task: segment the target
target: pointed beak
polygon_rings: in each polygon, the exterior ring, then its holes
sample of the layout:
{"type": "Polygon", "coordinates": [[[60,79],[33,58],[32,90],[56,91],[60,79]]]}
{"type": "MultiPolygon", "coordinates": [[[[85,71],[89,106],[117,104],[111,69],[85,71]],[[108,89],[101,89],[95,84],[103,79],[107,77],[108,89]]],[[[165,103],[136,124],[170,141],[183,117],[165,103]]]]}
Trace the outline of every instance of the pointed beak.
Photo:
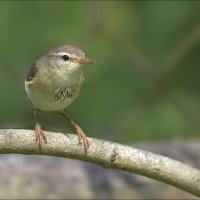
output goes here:
{"type": "Polygon", "coordinates": [[[92,60],[87,58],[83,58],[81,59],[78,61],[76,61],[80,64],[91,64],[96,62],[92,60]]]}

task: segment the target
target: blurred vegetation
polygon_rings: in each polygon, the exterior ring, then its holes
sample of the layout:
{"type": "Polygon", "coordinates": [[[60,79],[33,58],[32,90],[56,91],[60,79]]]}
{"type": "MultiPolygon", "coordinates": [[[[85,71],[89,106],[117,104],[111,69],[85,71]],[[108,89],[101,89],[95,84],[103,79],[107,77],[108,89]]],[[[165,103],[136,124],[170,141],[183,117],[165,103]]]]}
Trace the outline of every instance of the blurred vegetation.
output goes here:
{"type": "MultiPolygon", "coordinates": [[[[84,71],[85,77],[84,86],[79,96],[73,104],[66,109],[66,113],[80,125],[88,136],[112,140],[118,142],[128,143],[140,140],[164,139],[184,137],[198,137],[200,130],[200,94],[199,90],[200,80],[200,2],[195,1],[91,1],[7,1],[0,1],[0,8],[0,56],[1,60],[0,75],[1,82],[0,87],[1,94],[0,115],[0,128],[34,128],[34,119],[32,113],[32,107],[24,92],[24,79],[33,61],[51,49],[63,44],[77,45],[85,52],[88,57],[96,60],[96,64],[85,67],[84,71]]],[[[41,121],[44,129],[55,131],[67,131],[70,127],[59,115],[53,112],[44,112],[41,116],[41,121]]]]}

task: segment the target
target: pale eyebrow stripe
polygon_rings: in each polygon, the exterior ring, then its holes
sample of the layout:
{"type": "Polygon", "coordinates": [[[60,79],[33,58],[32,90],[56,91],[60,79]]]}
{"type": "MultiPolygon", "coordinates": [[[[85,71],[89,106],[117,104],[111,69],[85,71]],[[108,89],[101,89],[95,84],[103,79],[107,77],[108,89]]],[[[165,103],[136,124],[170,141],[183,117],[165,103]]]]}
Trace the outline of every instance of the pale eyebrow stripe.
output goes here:
{"type": "Polygon", "coordinates": [[[52,53],[50,54],[56,56],[68,54],[65,52],[60,52],[58,53],[52,53]]]}
{"type": "Polygon", "coordinates": [[[74,58],[78,57],[74,54],[69,54],[65,52],[60,52],[58,53],[53,53],[50,55],[57,56],[69,55],[69,57],[74,58]]]}

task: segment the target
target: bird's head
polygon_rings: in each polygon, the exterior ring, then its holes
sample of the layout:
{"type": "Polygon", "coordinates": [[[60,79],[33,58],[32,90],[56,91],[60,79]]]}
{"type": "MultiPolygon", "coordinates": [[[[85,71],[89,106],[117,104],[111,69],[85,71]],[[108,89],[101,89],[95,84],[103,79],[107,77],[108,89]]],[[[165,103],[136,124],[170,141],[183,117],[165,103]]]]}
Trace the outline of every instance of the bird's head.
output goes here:
{"type": "Polygon", "coordinates": [[[82,50],[75,46],[69,45],[65,45],[58,47],[50,51],[47,56],[48,57],[48,61],[51,67],[56,68],[58,68],[62,70],[64,69],[69,71],[73,71],[77,69],[84,64],[90,64],[94,63],[94,61],[87,58],[86,58],[84,53],[82,50]]]}

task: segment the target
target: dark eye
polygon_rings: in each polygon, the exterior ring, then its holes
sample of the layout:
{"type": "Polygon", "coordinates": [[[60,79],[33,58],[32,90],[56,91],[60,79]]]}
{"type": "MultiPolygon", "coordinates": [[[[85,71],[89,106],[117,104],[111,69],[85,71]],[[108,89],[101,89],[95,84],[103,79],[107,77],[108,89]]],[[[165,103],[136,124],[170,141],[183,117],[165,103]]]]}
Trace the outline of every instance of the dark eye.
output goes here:
{"type": "Polygon", "coordinates": [[[65,61],[68,61],[69,60],[69,56],[68,55],[64,55],[60,57],[65,61]]]}

